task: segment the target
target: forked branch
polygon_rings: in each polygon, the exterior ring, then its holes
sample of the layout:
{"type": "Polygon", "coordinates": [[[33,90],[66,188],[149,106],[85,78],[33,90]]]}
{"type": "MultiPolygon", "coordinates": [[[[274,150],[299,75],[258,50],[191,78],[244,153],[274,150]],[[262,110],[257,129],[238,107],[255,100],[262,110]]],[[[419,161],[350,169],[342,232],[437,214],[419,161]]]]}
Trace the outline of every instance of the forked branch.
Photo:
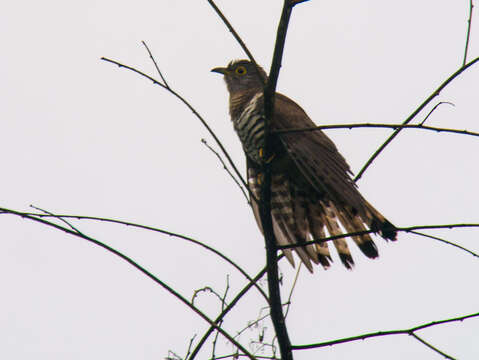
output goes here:
{"type": "MultiPolygon", "coordinates": [[[[463,66],[451,75],[415,110],[413,112],[401,125],[407,125],[437,96],[439,95],[442,90],[461,74],[466,70],[472,66],[479,61],[479,57],[478,57],[463,66]]],[[[389,137],[372,155],[361,169],[353,181],[358,181],[362,176],[367,169],[379,155],[392,141],[399,133],[403,127],[396,129],[389,137]]]]}
{"type": "MultiPolygon", "coordinates": [[[[369,338],[394,335],[412,335],[417,340],[424,344],[424,341],[416,336],[414,336],[417,331],[443,324],[455,322],[461,322],[464,320],[472,318],[479,317],[479,312],[458,317],[441,320],[423,324],[407,329],[383,331],[362,334],[360,335],[349,337],[324,342],[300,345],[292,345],[293,350],[298,350],[318,348],[355,341],[364,340],[369,338]]],[[[448,359],[455,359],[444,353],[427,343],[425,345],[448,359]]]]}

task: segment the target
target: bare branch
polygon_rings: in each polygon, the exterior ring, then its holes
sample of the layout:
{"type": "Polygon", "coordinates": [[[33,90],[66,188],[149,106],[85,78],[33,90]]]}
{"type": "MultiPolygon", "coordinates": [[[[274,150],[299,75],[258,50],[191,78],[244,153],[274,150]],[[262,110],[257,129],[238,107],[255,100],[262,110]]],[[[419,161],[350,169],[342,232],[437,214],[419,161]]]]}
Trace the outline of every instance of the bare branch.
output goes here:
{"type": "Polygon", "coordinates": [[[423,339],[413,332],[410,335],[423,344],[427,347],[441,355],[447,359],[453,360],[457,360],[456,359],[439,350],[439,349],[427,342],[423,339]]]}
{"type": "MultiPolygon", "coordinates": [[[[239,343],[230,335],[209,318],[200,310],[193,305],[184,297],[171,287],[147,270],[132,259],[124,254],[104,243],[84,234],[79,233],[76,231],[45,220],[37,216],[33,216],[26,213],[19,212],[3,208],[0,208],[0,212],[14,215],[40,223],[52,227],[88,241],[100,247],[117,256],[128,263],[151,279],[157,284],[164,288],[168,292],[182,302],[204,320],[210,324],[214,329],[218,331],[227,339],[252,360],[256,358],[251,354],[239,343]]],[[[56,219],[59,216],[55,216],[56,219]]]]}
{"type": "Polygon", "coordinates": [[[165,360],[183,360],[180,356],[173,351],[172,350],[168,350],[168,354],[166,359],[165,357],[165,360]]]}
{"type": "Polygon", "coordinates": [[[411,230],[409,232],[414,234],[432,239],[458,248],[476,257],[479,257],[479,254],[477,254],[474,252],[455,243],[449,241],[439,237],[427,234],[424,233],[411,230]]]}
{"type": "Polygon", "coordinates": [[[42,212],[52,217],[56,218],[64,223],[73,230],[77,233],[81,235],[85,235],[80,231],[74,226],[69,222],[61,217],[58,216],[46,210],[40,208],[33,205],[30,205],[30,207],[34,209],[42,212]]]}
{"type": "Polygon", "coordinates": [[[247,325],[240,330],[236,332],[235,338],[238,338],[241,334],[245,332],[246,330],[251,329],[257,326],[259,326],[260,323],[267,318],[270,317],[270,314],[268,313],[264,315],[262,315],[261,316],[263,308],[260,312],[258,318],[252,321],[248,321],[247,325]]]}
{"type": "Polygon", "coordinates": [[[222,165],[224,169],[230,176],[239,188],[243,194],[248,204],[251,205],[251,203],[245,190],[228,168],[220,155],[220,154],[211,147],[204,138],[200,141],[212,152],[214,153],[219,160],[222,165]]]}
{"type": "MultiPolygon", "coordinates": [[[[231,358],[235,360],[239,358],[240,357],[244,357],[244,355],[235,353],[235,354],[224,355],[222,356],[216,357],[213,359],[209,359],[211,360],[215,360],[226,359],[231,358]]],[[[259,359],[263,359],[278,360],[282,360],[275,357],[255,355],[256,358],[259,359]]]]}
{"type": "MultiPolygon", "coordinates": [[[[261,222],[266,246],[266,252],[268,275],[268,285],[270,301],[270,314],[278,341],[282,360],[293,360],[290,341],[284,317],[279,286],[278,271],[278,266],[276,260],[277,247],[273,229],[271,213],[271,176],[270,165],[266,160],[262,165],[263,180],[261,184],[261,201],[259,205],[261,222]]],[[[274,113],[274,96],[278,79],[290,16],[294,5],[291,0],[284,0],[282,12],[278,27],[272,62],[267,82],[264,88],[264,114],[265,118],[264,131],[264,158],[269,159],[272,154],[271,149],[271,143],[269,139],[270,124],[274,113]]]]}
{"type": "Polygon", "coordinates": [[[159,68],[156,61],[151,52],[145,41],[142,41],[142,43],[146,49],[152,61],[166,88],[168,89],[170,88],[167,82],[159,68]]]}
{"type": "Polygon", "coordinates": [[[308,1],[310,0],[292,0],[291,3],[292,6],[294,6],[304,2],[308,1]]]}
{"type": "MultiPolygon", "coordinates": [[[[216,135],[211,129],[207,123],[203,118],[189,102],[183,97],[172,89],[173,88],[168,87],[152,77],[134,68],[104,57],[102,57],[101,60],[111,63],[134,72],[152,81],[155,85],[159,85],[186,105],[200,121],[213,138],[227,159],[230,165],[235,172],[237,176],[241,181],[245,188],[249,189],[245,181],[235,165],[232,160],[228,153],[216,135]]],[[[251,192],[249,196],[252,196],[251,192]]]]}
{"type": "Polygon", "coordinates": [[[221,19],[228,29],[232,34],[235,39],[241,47],[248,57],[249,59],[254,65],[258,75],[258,78],[264,83],[265,79],[262,78],[261,74],[258,70],[259,67],[252,54],[244,42],[228,20],[217,6],[213,0],[207,0],[210,5],[221,19]]]}
{"type": "Polygon", "coordinates": [[[307,128],[297,128],[281,130],[275,130],[271,133],[278,134],[284,134],[297,133],[321,130],[338,129],[370,128],[390,128],[395,130],[400,129],[412,129],[433,131],[438,132],[453,133],[472,136],[479,137],[479,132],[474,132],[467,130],[454,129],[437,127],[425,126],[418,124],[390,124],[368,123],[353,123],[349,124],[325,125],[307,128]]]}
{"type": "Polygon", "coordinates": [[[223,304],[224,301],[221,295],[217,293],[214,289],[209,286],[205,286],[205,287],[198,289],[194,290],[193,296],[192,297],[191,302],[193,305],[196,298],[197,298],[199,294],[204,292],[208,292],[216,296],[220,301],[223,304]]]}
{"type": "Polygon", "coordinates": [[[197,335],[198,334],[194,334],[192,338],[190,340],[186,355],[185,355],[184,359],[186,360],[188,357],[191,351],[191,348],[194,340],[197,335]]]}
{"type": "Polygon", "coordinates": [[[465,46],[464,55],[462,66],[466,66],[468,52],[470,36],[472,22],[473,6],[474,8],[473,1],[474,0],[469,0],[469,17],[467,22],[468,22],[466,37],[466,42],[465,46]]]}
{"type": "MultiPolygon", "coordinates": [[[[365,231],[360,231],[331,236],[321,239],[310,241],[305,242],[301,244],[294,244],[290,245],[278,246],[279,249],[285,249],[297,247],[304,246],[312,244],[321,243],[341,238],[367,234],[376,232],[372,230],[363,230],[365,231]]],[[[414,230],[425,229],[449,229],[456,228],[475,227],[479,227],[479,223],[472,224],[450,224],[432,225],[428,225],[405,227],[398,227],[394,228],[398,231],[411,232],[414,230]]],[[[473,252],[458,245],[444,240],[443,242],[454,246],[466,251],[475,257],[479,257],[479,255],[473,252]]],[[[436,238],[431,236],[427,236],[431,238],[436,238]]]]}
{"type": "MultiPolygon", "coordinates": [[[[267,270],[264,268],[242,289],[230,303],[221,313],[215,320],[215,324],[221,322],[226,315],[236,304],[243,296],[243,295],[247,293],[252,286],[257,286],[256,283],[263,277],[267,270]]],[[[195,358],[199,351],[210,335],[215,329],[212,325],[205,333],[193,350],[189,359],[187,360],[192,360],[195,358]]]]}
{"type": "Polygon", "coordinates": [[[417,326],[407,329],[398,330],[382,331],[370,333],[367,333],[355,336],[338,339],[319,343],[300,345],[292,345],[293,350],[297,350],[317,348],[355,341],[368,339],[369,338],[384,336],[405,334],[410,335],[415,332],[423,329],[447,323],[456,322],[462,321],[471,318],[478,317],[479,313],[475,313],[453,318],[443,320],[435,321],[417,326]]]}
{"type": "MultiPolygon", "coordinates": [[[[419,112],[437,96],[438,96],[443,89],[463,72],[474,64],[479,61],[479,56],[473,60],[460,68],[442,83],[401,125],[405,125],[412,121],[419,112]]],[[[367,169],[377,157],[391,142],[399,133],[403,129],[398,127],[389,137],[374,153],[368,160],[359,172],[353,181],[358,181],[362,176],[367,169]]]]}
{"type": "MultiPolygon", "coordinates": [[[[226,304],[226,298],[230,287],[229,284],[229,275],[227,275],[226,287],[223,295],[220,299],[222,303],[222,305],[221,310],[224,311],[226,304]]],[[[212,343],[212,359],[215,359],[215,354],[217,341],[219,334],[220,333],[216,332],[215,335],[214,339],[212,343]]],[[[218,322],[216,322],[220,325],[222,325],[223,321],[223,319],[218,322]]]]}
{"type": "Polygon", "coordinates": [[[421,126],[422,126],[429,117],[440,105],[444,104],[448,104],[452,106],[455,106],[455,104],[451,102],[445,101],[441,101],[436,104],[426,116],[423,120],[423,121],[418,124],[421,126]]]}
{"type": "Polygon", "coordinates": [[[289,312],[290,307],[291,303],[292,296],[297,283],[302,265],[302,263],[300,263],[296,272],[296,274],[290,291],[287,302],[286,303],[287,306],[284,317],[286,318],[289,312]]]}
{"type": "MultiPolygon", "coordinates": [[[[3,208],[0,208],[0,213],[11,214],[22,214],[19,216],[27,215],[42,218],[48,217],[63,218],[69,218],[81,220],[89,220],[113,223],[129,226],[161,233],[166,235],[184,240],[200,246],[209,251],[212,252],[230,264],[240,272],[244,277],[250,281],[254,280],[237,264],[232,260],[217,250],[199,241],[187,236],[156,228],[148,226],[125,221],[107,218],[89,216],[75,215],[61,214],[49,215],[34,213],[23,213],[3,208]]],[[[269,301],[268,297],[261,287],[257,286],[255,282],[254,284],[256,288],[268,303],[269,301]]]]}

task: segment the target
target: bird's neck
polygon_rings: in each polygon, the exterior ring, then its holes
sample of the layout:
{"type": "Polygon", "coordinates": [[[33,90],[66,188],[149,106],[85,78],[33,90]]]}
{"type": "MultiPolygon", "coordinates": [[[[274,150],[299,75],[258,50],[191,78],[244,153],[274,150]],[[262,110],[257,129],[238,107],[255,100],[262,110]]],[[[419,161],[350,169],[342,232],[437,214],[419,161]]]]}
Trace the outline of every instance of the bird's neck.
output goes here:
{"type": "Polygon", "coordinates": [[[261,88],[253,88],[230,93],[229,106],[229,110],[231,118],[234,119],[238,118],[242,113],[244,109],[255,95],[259,92],[263,92],[261,88]]]}

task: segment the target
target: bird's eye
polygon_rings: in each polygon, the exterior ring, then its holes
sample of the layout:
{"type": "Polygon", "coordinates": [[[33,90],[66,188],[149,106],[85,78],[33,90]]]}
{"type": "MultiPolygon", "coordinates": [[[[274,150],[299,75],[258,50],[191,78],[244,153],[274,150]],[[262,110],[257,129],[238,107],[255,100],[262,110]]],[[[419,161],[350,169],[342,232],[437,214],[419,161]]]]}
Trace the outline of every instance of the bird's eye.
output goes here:
{"type": "Polygon", "coordinates": [[[246,68],[243,66],[238,66],[235,70],[236,74],[241,75],[245,75],[247,72],[246,68]]]}

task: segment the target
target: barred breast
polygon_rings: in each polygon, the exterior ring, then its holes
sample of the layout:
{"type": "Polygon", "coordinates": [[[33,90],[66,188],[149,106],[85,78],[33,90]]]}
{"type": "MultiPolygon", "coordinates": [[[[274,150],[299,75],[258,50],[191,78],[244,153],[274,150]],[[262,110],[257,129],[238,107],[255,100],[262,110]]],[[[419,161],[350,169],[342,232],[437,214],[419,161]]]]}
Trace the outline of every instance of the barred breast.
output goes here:
{"type": "Polygon", "coordinates": [[[238,117],[233,119],[234,128],[240,139],[244,150],[250,159],[259,164],[261,164],[260,149],[264,147],[264,128],[265,124],[263,112],[263,106],[259,103],[259,99],[263,96],[262,92],[259,92],[249,101],[242,112],[238,117]]]}

